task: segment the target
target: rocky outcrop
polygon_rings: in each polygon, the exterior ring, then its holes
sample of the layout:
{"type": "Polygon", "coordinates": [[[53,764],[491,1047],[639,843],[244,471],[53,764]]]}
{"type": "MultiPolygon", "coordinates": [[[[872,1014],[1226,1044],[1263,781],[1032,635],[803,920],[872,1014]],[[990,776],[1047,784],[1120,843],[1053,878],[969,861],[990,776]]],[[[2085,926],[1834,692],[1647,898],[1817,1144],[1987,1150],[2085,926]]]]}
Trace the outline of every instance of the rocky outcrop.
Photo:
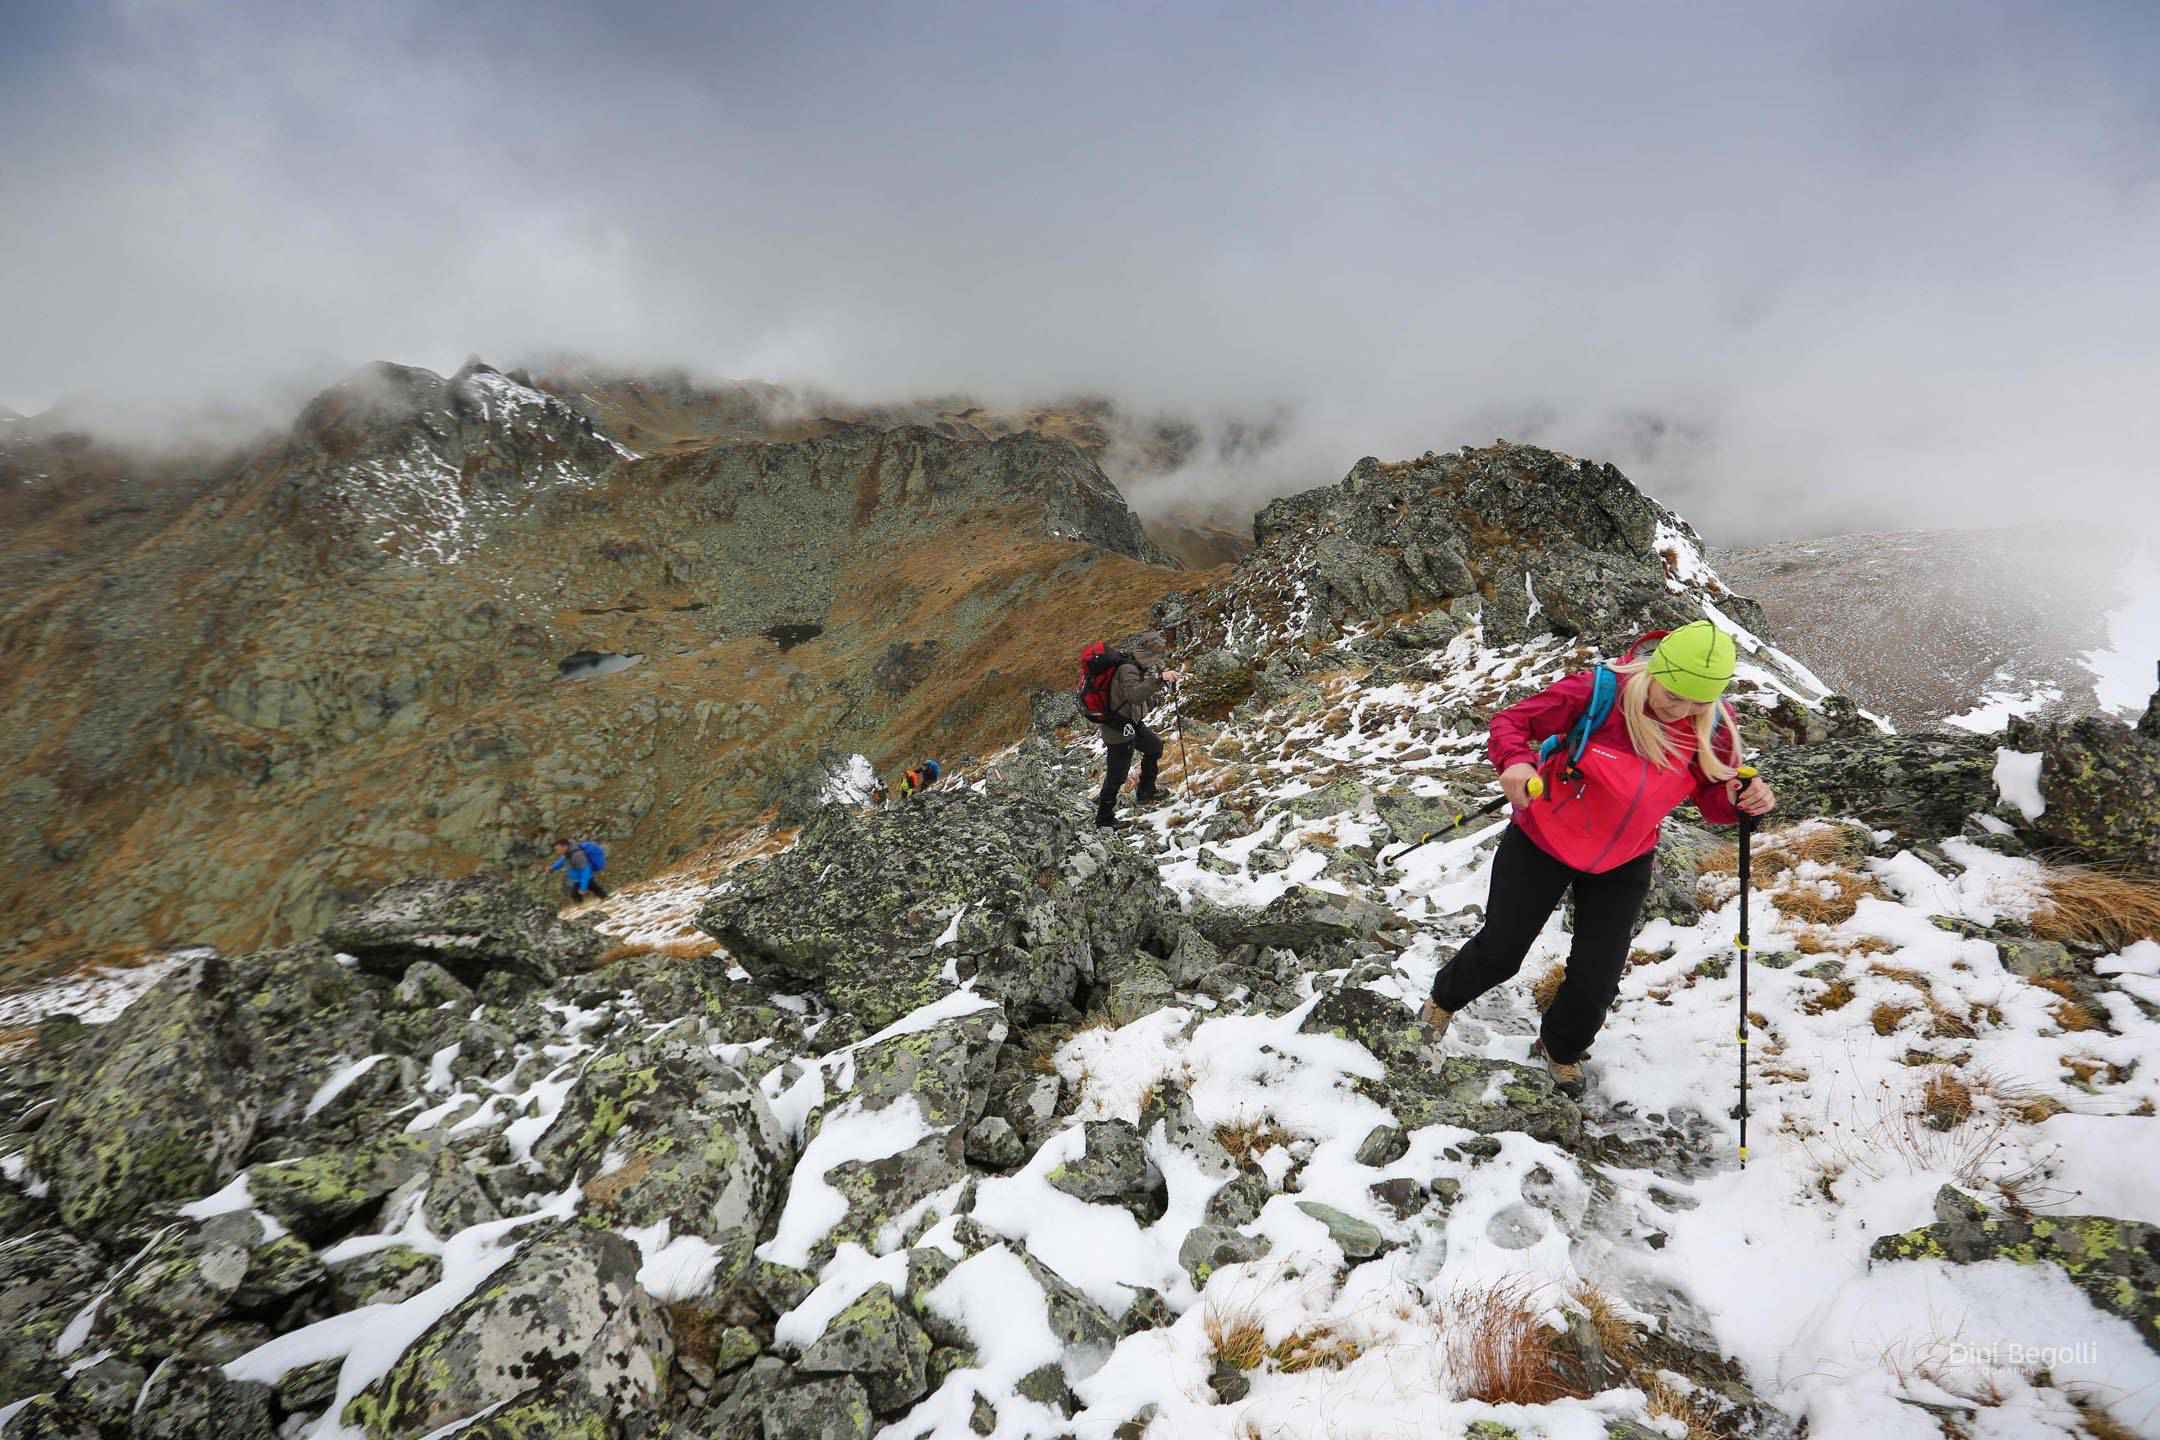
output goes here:
{"type": "Polygon", "coordinates": [[[1740,624],[1760,633],[1762,616],[1753,603],[1726,590],[1702,561],[1700,540],[1686,522],[1647,498],[1615,467],[1505,443],[1393,464],[1363,458],[1338,485],[1275,500],[1254,521],[1255,553],[1242,561],[1228,588],[1259,618],[1298,637],[1329,637],[1350,624],[1461,601],[1482,617],[1484,639],[1504,645],[1547,633],[1582,637],[1615,654],[1643,631],[1700,619],[1707,599],[1740,624]]]}
{"type": "Polygon", "coordinates": [[[559,922],[555,910],[499,880],[475,876],[458,881],[415,880],[388,887],[337,917],[324,932],[324,943],[355,956],[371,972],[399,979],[416,961],[434,964],[469,986],[480,987],[491,975],[508,975],[539,986],[593,967],[606,943],[594,930],[559,922]]]}
{"type": "Polygon", "coordinates": [[[1988,737],[1941,734],[1838,740],[1782,748],[1765,758],[1762,771],[1779,795],[1779,809],[1786,814],[1849,817],[1892,832],[1903,842],[1910,843],[1958,835],[1970,814],[1995,810],[1995,741],[1988,737]]]}
{"type": "Polygon", "coordinates": [[[929,793],[909,806],[865,814],[831,807],[806,829],[794,850],[745,871],[703,910],[698,922],[755,975],[772,983],[814,986],[863,1025],[875,1030],[967,979],[1019,1021],[1074,1018],[1100,969],[1141,949],[1161,949],[1177,905],[1145,859],[1104,842],[1085,812],[1024,757],[988,776],[982,790],[929,793]],[[820,883],[834,874],[849,877],[845,889],[820,883]]]}
{"type": "Polygon", "coordinates": [[[2160,693],[2156,693],[2136,728],[2105,716],[2090,716],[2065,723],[2013,720],[2004,739],[2008,748],[2042,755],[2038,785],[2046,810],[2029,825],[2042,836],[2098,859],[2160,868],[2160,717],[2160,693]]]}
{"type": "Polygon", "coordinates": [[[260,1102],[246,1082],[249,1056],[230,967],[212,956],[191,961],[129,1009],[84,1059],[85,1070],[68,1083],[52,1117],[43,1124],[31,1149],[31,1162],[50,1182],[60,1217],[70,1230],[111,1238],[153,1206],[190,1200],[216,1189],[232,1176],[255,1132],[260,1102]]]}

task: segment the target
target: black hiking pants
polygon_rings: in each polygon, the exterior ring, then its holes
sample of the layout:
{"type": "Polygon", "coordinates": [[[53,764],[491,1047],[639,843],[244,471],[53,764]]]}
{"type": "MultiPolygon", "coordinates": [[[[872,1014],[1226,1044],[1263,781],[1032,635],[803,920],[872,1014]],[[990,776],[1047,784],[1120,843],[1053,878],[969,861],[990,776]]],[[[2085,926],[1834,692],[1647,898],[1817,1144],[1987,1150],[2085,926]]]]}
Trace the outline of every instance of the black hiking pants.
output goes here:
{"type": "Polygon", "coordinates": [[[1458,1012],[1488,990],[1515,976],[1536,936],[1570,885],[1574,886],[1575,918],[1572,946],[1562,984],[1540,1027],[1545,1053],[1559,1063],[1578,1063],[1598,1032],[1613,1000],[1651,880],[1653,854],[1648,853],[1607,873],[1591,874],[1573,869],[1545,853],[1519,826],[1509,825],[1495,857],[1484,925],[1435,976],[1431,998],[1439,1008],[1458,1012]]]}
{"type": "Polygon", "coordinates": [[[1128,775],[1135,749],[1139,751],[1141,760],[1139,792],[1144,796],[1152,796],[1157,788],[1158,764],[1164,748],[1162,740],[1143,723],[1135,722],[1130,726],[1132,738],[1122,738],[1127,727],[1114,723],[1105,726],[1103,731],[1106,745],[1106,776],[1097,801],[1097,819],[1105,824],[1114,819],[1118,795],[1128,775]]]}

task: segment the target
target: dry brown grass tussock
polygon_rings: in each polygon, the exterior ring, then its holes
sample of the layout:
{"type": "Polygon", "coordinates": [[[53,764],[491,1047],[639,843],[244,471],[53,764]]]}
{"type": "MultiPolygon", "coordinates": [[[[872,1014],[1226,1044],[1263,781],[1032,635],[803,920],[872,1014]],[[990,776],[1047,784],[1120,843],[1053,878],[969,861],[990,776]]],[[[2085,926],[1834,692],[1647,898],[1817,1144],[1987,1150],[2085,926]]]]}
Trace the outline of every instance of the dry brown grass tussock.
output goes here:
{"type": "Polygon", "coordinates": [[[1264,1330],[1250,1310],[1242,1308],[1232,1311],[1218,1310],[1211,1302],[1202,1321],[1211,1354],[1219,1365],[1226,1365],[1242,1372],[1257,1369],[1268,1355],[1264,1330]]]}
{"type": "Polygon", "coordinates": [[[1355,1362],[1364,1351],[1361,1344],[1330,1324],[1322,1322],[1291,1334],[1271,1348],[1268,1353],[1276,1368],[1283,1373],[1299,1373],[1315,1369],[1340,1370],[1355,1362]]]}
{"type": "Polygon", "coordinates": [[[2046,868],[2041,884],[2047,898],[2031,919],[2035,933],[2046,940],[2095,944],[2116,951],[2141,939],[2160,939],[2160,877],[2127,866],[2059,865],[2046,868]]]}
{"type": "Polygon", "coordinates": [[[1264,1117],[1258,1120],[1221,1125],[1216,1128],[1215,1137],[1240,1168],[1251,1168],[1255,1163],[1258,1155],[1275,1146],[1288,1146],[1296,1137],[1270,1119],[1264,1117]]]}
{"type": "Polygon", "coordinates": [[[1533,1298],[1537,1285],[1525,1278],[1511,1278],[1455,1292],[1441,1317],[1445,1355],[1462,1397],[1492,1404],[1542,1404],[1581,1393],[1565,1378],[1558,1343],[1561,1335],[1543,1324],[1533,1298]]]}
{"type": "Polygon", "coordinates": [[[659,942],[624,942],[611,946],[603,952],[596,963],[602,967],[625,959],[652,956],[682,961],[702,959],[719,952],[722,948],[718,942],[709,938],[702,937],[659,942]]]}
{"type": "Polygon", "coordinates": [[[1537,1009],[1541,1014],[1551,1008],[1566,977],[1566,965],[1555,964],[1542,973],[1534,983],[1532,994],[1537,1009]]]}
{"type": "Polygon", "coordinates": [[[1822,993],[1804,1002],[1802,1008],[1811,1014],[1820,1014],[1842,1009],[1855,998],[1855,988],[1849,979],[1840,977],[1829,982],[1822,993]]]}

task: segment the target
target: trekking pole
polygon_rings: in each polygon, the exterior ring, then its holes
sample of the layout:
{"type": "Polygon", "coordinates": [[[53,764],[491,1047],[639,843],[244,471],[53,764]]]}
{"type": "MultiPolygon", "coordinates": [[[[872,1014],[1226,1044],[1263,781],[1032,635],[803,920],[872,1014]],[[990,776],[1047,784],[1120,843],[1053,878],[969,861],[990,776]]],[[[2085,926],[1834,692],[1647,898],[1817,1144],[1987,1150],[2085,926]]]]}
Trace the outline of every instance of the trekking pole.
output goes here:
{"type": "MultiPolygon", "coordinates": [[[[1744,1168],[1748,1158],[1747,1130],[1748,1110],[1748,1034],[1747,991],[1750,948],[1749,917],[1749,895],[1751,880],[1751,840],[1757,817],[1742,811],[1739,826],[1738,872],[1740,891],[1740,906],[1737,943],[1739,966],[1739,1016],[1737,1034],[1739,1049],[1739,1132],[1738,1155],[1740,1166],[1744,1168]]],[[[1752,766],[1741,766],[1737,773],[1742,781],[1752,780],[1759,772],[1752,766]]]]}
{"type": "Polygon", "coordinates": [[[1190,780],[1182,722],[1181,685],[1173,684],[1171,688],[1174,720],[1177,734],[1180,775],[1178,795],[1182,800],[1184,791],[1190,780]]]}
{"type": "MultiPolygon", "coordinates": [[[[1477,810],[1457,816],[1453,822],[1439,830],[1427,833],[1422,839],[1407,846],[1392,856],[1383,856],[1379,863],[1392,864],[1417,849],[1453,832],[1469,822],[1493,814],[1510,802],[1505,794],[1477,810]]],[[[1528,792],[1533,799],[1542,795],[1545,785],[1540,777],[1532,777],[1528,782],[1528,792]]]]}

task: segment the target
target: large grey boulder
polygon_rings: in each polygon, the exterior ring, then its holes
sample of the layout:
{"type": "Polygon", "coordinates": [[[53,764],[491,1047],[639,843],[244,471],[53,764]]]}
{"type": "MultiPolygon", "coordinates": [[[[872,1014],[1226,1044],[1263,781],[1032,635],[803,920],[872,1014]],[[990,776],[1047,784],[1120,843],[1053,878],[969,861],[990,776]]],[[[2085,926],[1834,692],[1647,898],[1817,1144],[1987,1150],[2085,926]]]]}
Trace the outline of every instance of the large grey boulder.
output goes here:
{"type": "Polygon", "coordinates": [[[324,1285],[326,1272],[305,1244],[291,1235],[278,1235],[251,1212],[236,1211],[199,1221],[182,1221],[164,1229],[127,1269],[116,1288],[101,1302],[89,1335],[92,1348],[111,1350],[138,1363],[185,1351],[192,1342],[230,1315],[276,1313],[324,1285]]]}
{"type": "Polygon", "coordinates": [[[1116,1119],[1084,1123],[1082,1154],[1052,1169],[1045,1178],[1050,1186],[1085,1202],[1116,1204],[1128,1209],[1145,1225],[1161,1217],[1167,1205],[1166,1181],[1148,1157],[1142,1137],[1131,1123],[1116,1119]]]}
{"type": "Polygon", "coordinates": [[[821,1263],[844,1240],[875,1249],[894,1221],[927,1199],[970,1178],[965,1156],[967,1132],[985,1113],[998,1054],[1008,1031],[1003,1011],[989,1005],[857,1048],[849,1056],[853,1084],[811,1114],[804,1157],[810,1158],[821,1128],[834,1120],[884,1112],[905,1101],[913,1112],[895,1123],[913,1125],[918,1114],[925,1133],[910,1146],[881,1159],[848,1159],[823,1170],[822,1181],[845,1200],[846,1212],[812,1248],[812,1257],[821,1263]]]}
{"type": "Polygon", "coordinates": [[[2049,840],[2074,847],[2099,860],[2160,867],[2160,692],[2156,694],[2142,721],[2134,728],[2106,716],[2089,716],[2065,724],[2013,719],[2005,738],[2007,747],[2042,756],[2038,788],[2046,810],[2029,825],[2049,840]]]}
{"type": "Polygon", "coordinates": [[[1102,839],[1084,806],[1058,788],[1035,758],[1022,754],[988,776],[982,790],[931,791],[909,804],[861,814],[844,805],[825,808],[792,850],[745,870],[701,912],[698,923],[756,976],[776,985],[814,986],[865,1027],[882,1027],[973,977],[978,993],[1002,1003],[1017,1023],[1076,1018],[1076,996],[1101,963],[1141,948],[1159,953],[1178,904],[1145,857],[1102,839]]]}
{"type": "Polygon", "coordinates": [[[49,1181],[60,1218],[69,1230],[97,1237],[113,1237],[152,1207],[195,1199],[221,1187],[232,1176],[256,1129],[258,1102],[248,1074],[249,1049],[229,966],[214,957],[202,957],[169,975],[113,1022],[94,1048],[94,1064],[69,1079],[51,1118],[40,1128],[31,1148],[31,1167],[49,1181]]]}
{"type": "MultiPolygon", "coordinates": [[[[614,1233],[566,1226],[526,1239],[515,1258],[423,1333],[384,1377],[348,1403],[342,1422],[363,1428],[372,1440],[425,1434],[495,1406],[504,1406],[499,1422],[521,1409],[531,1423],[545,1417],[653,1416],[664,1402],[674,1346],[663,1312],[635,1283],[640,1260],[636,1246],[614,1233]]],[[[616,1421],[607,1420],[589,1433],[606,1436],[622,1433],[616,1421]]]]}
{"type": "Polygon", "coordinates": [[[584,1173],[588,1211],[609,1225],[632,1228],[670,1222],[676,1234],[696,1234],[742,1257],[783,1192],[792,1158],[789,1143],[761,1090],[694,1040],[671,1034],[602,1054],[586,1065],[553,1125],[534,1146],[534,1158],[558,1184],[584,1173]],[[598,1167],[611,1151],[619,1162],[603,1174],[598,1167]]]}
{"type": "Polygon", "coordinates": [[[441,1143],[431,1137],[399,1135],[350,1149],[334,1148],[289,1160],[260,1163],[247,1169],[249,1194],[255,1205],[312,1244],[322,1244],[350,1231],[356,1223],[380,1207],[385,1199],[416,1177],[434,1169],[441,1143]]]}
{"type": "Polygon", "coordinates": [[[1996,738],[1944,733],[1855,738],[1780,748],[1764,760],[1764,774],[1777,790],[1780,814],[1852,817],[1873,827],[1891,829],[1903,844],[1958,835],[1970,813],[1991,811],[1997,802],[1993,776],[1996,738]]]}
{"type": "Polygon", "coordinates": [[[1265,907],[1257,916],[1228,935],[1232,943],[1283,948],[1300,952],[1323,945],[1359,942],[1378,943],[1385,935],[1409,928],[1389,907],[1354,895],[1339,894],[1304,885],[1293,885],[1265,907]]]}
{"type": "Polygon", "coordinates": [[[755,1414],[765,1440],[868,1440],[875,1424],[866,1388],[853,1376],[819,1379],[767,1392],[758,1398],[755,1414]]]}
{"type": "Polygon", "coordinates": [[[927,1365],[933,1346],[930,1338],[906,1307],[902,1306],[889,1285],[876,1284],[836,1316],[797,1362],[798,1371],[813,1375],[853,1374],[863,1384],[872,1409],[880,1415],[897,1415],[929,1390],[927,1365]]]}
{"type": "Polygon", "coordinates": [[[502,973],[540,986],[592,968],[608,943],[597,931],[559,921],[554,910],[504,880],[476,874],[456,881],[414,879],[390,886],[337,916],[323,932],[323,943],[355,956],[364,970],[399,979],[415,961],[429,960],[468,986],[478,988],[490,974],[502,973]]]}

